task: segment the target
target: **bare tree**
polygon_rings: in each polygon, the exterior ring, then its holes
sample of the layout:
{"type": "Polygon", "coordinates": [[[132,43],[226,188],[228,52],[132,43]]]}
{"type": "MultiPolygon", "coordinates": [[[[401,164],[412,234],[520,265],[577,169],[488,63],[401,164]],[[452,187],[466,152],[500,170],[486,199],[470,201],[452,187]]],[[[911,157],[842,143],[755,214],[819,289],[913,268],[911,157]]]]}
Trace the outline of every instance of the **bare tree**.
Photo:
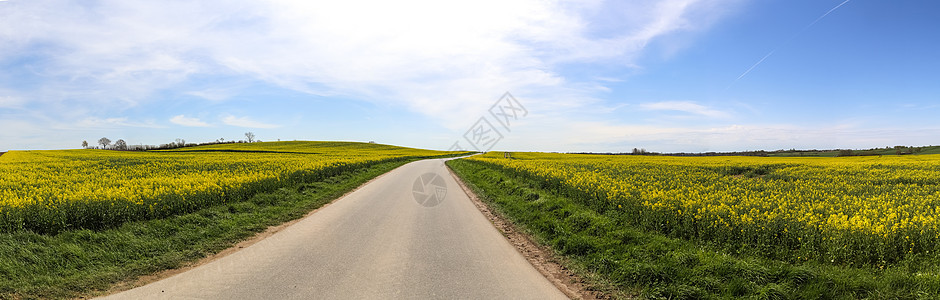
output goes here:
{"type": "Polygon", "coordinates": [[[102,138],[98,140],[98,144],[102,145],[102,148],[105,149],[110,145],[111,141],[111,140],[105,137],[102,137],[102,138]]]}
{"type": "Polygon", "coordinates": [[[82,147],[86,149],[88,148],[88,143],[87,141],[83,141],[82,143],[82,147]]]}
{"type": "Polygon", "coordinates": [[[249,143],[250,143],[254,142],[255,136],[256,135],[252,132],[246,132],[245,135],[249,143]]]}
{"type": "Polygon", "coordinates": [[[185,145],[185,140],[181,138],[177,138],[175,141],[177,146],[180,147],[184,147],[185,145]]]}
{"type": "Polygon", "coordinates": [[[127,146],[126,142],[122,139],[120,139],[115,142],[114,149],[121,150],[127,150],[127,146]]]}

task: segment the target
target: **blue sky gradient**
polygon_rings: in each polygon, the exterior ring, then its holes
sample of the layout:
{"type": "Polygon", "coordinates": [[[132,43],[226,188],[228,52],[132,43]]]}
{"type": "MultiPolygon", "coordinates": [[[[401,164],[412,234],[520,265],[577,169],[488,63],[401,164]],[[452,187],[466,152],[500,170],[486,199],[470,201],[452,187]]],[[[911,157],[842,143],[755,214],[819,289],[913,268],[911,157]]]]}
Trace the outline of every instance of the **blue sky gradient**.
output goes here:
{"type": "Polygon", "coordinates": [[[165,1],[145,3],[111,0],[81,1],[9,0],[0,2],[0,150],[78,148],[84,139],[92,143],[102,136],[135,144],[162,144],[180,137],[190,142],[244,139],[243,132],[252,131],[262,140],[339,140],[366,141],[442,150],[452,146],[508,90],[529,110],[493,149],[521,151],[571,151],[622,152],[635,147],[664,152],[855,148],[940,144],[940,58],[940,2],[923,0],[899,1],[844,0],[806,1],[689,0],[645,1],[477,1],[457,4],[438,1],[198,1],[165,1]]]}

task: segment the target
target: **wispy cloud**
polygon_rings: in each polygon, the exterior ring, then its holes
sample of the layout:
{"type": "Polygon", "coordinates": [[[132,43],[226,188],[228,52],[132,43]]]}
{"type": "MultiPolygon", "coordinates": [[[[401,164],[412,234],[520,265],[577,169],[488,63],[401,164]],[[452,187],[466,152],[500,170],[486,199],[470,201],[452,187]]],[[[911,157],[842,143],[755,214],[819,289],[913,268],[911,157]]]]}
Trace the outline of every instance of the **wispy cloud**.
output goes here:
{"type": "Polygon", "coordinates": [[[706,106],[689,101],[665,101],[660,102],[646,103],[638,105],[641,109],[653,111],[671,111],[682,112],[690,114],[713,118],[725,118],[731,116],[726,112],[710,108],[706,106]]]}
{"type": "Polygon", "coordinates": [[[199,90],[184,92],[184,94],[193,96],[212,101],[222,101],[230,98],[235,92],[227,89],[217,88],[213,88],[209,89],[199,90]]]}
{"type": "Polygon", "coordinates": [[[87,128],[92,129],[99,128],[133,127],[144,128],[161,128],[164,127],[149,121],[135,121],[125,117],[116,117],[106,118],[90,117],[81,120],[72,126],[74,128],[87,128]]]}
{"type": "MultiPolygon", "coordinates": [[[[136,104],[158,91],[178,88],[195,75],[242,75],[290,89],[320,95],[344,95],[348,97],[401,104],[432,116],[472,104],[491,102],[492,94],[507,90],[552,95],[563,89],[578,91],[584,99],[596,90],[584,89],[560,72],[559,64],[612,61],[630,67],[650,41],[663,35],[703,25],[689,15],[703,15],[716,1],[669,0],[650,4],[630,1],[629,9],[609,10],[611,3],[596,1],[570,3],[532,0],[507,1],[489,0],[460,3],[411,0],[392,3],[381,1],[217,1],[195,2],[182,1],[146,2],[104,1],[93,6],[80,1],[57,3],[41,1],[13,2],[17,7],[0,12],[0,23],[11,30],[0,30],[0,41],[11,47],[0,56],[0,60],[19,59],[30,53],[47,53],[47,59],[32,64],[45,79],[58,83],[57,88],[86,94],[69,97],[73,99],[136,104]],[[598,37],[598,17],[611,22],[628,18],[627,25],[598,37]],[[430,101],[446,94],[449,101],[430,101]]],[[[226,97],[212,87],[188,94],[215,100],[226,97]]]]}
{"type": "MultiPolygon", "coordinates": [[[[441,126],[457,129],[472,123],[476,110],[482,113],[501,93],[508,91],[537,103],[539,112],[552,113],[602,102],[597,95],[608,92],[606,85],[619,81],[613,77],[581,78],[567,74],[566,67],[579,64],[594,64],[633,68],[650,43],[665,35],[702,29],[737,0],[594,1],[490,0],[459,2],[409,0],[392,2],[359,0],[343,1],[182,1],[174,0],[157,2],[105,0],[92,3],[77,1],[9,1],[0,12],[0,63],[14,67],[5,71],[8,76],[28,78],[32,85],[17,85],[0,79],[0,89],[7,88],[42,103],[39,112],[51,118],[79,121],[89,114],[114,115],[179,96],[194,96],[217,102],[230,97],[226,81],[246,82],[316,95],[401,106],[430,117],[441,126]]],[[[271,128],[269,124],[244,122],[235,117],[231,123],[271,128]]]]}
{"type": "Polygon", "coordinates": [[[268,129],[281,127],[280,125],[270,124],[257,121],[251,119],[247,117],[226,116],[222,120],[223,123],[227,125],[239,127],[250,128],[268,129]]]}
{"type": "Polygon", "coordinates": [[[788,124],[733,124],[706,126],[693,124],[684,126],[632,124],[598,121],[583,121],[559,119],[554,121],[551,130],[532,130],[528,127],[521,127],[513,132],[512,136],[498,145],[499,150],[522,151],[601,152],[629,152],[633,147],[662,152],[691,152],[796,149],[820,149],[853,148],[859,149],[890,145],[926,145],[935,144],[940,135],[938,128],[912,131],[901,128],[870,128],[863,124],[798,125],[788,124]]]}
{"type": "Polygon", "coordinates": [[[204,122],[197,118],[187,117],[184,115],[178,115],[171,118],[170,121],[172,123],[184,126],[193,127],[210,127],[211,125],[205,122],[204,122]]]}
{"type": "Polygon", "coordinates": [[[21,106],[25,101],[23,101],[23,99],[17,97],[9,96],[0,96],[0,108],[17,108],[21,106]]]}

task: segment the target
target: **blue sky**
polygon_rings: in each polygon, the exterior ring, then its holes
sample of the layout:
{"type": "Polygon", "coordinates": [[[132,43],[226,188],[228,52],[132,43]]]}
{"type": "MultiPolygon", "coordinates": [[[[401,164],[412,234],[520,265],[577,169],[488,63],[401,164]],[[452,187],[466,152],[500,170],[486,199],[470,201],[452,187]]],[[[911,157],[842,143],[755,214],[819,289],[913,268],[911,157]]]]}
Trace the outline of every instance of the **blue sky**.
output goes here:
{"type": "Polygon", "coordinates": [[[456,142],[471,149],[463,135],[481,118],[491,118],[487,110],[508,90],[528,112],[503,129],[494,150],[627,152],[636,147],[662,152],[845,148],[940,144],[940,57],[940,1],[813,0],[809,1],[682,0],[652,1],[469,1],[460,4],[437,1],[86,1],[0,0],[0,149],[76,149],[84,139],[92,143],[99,138],[124,139],[130,144],[162,144],[180,137],[190,142],[244,139],[244,132],[253,131],[260,140],[339,140],[368,141],[433,149],[447,149],[456,142]]]}

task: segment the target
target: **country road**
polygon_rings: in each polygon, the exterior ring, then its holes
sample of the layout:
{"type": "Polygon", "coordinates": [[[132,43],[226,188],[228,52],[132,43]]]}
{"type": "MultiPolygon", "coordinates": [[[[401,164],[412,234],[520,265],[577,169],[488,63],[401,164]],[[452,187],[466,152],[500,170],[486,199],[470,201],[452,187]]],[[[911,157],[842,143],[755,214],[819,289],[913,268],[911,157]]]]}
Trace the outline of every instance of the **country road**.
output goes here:
{"type": "Polygon", "coordinates": [[[527,261],[475,207],[449,173],[441,158],[410,163],[390,172],[277,233],[237,252],[160,281],[109,296],[104,299],[423,299],[565,299],[564,295],[537,271],[527,261]]]}

